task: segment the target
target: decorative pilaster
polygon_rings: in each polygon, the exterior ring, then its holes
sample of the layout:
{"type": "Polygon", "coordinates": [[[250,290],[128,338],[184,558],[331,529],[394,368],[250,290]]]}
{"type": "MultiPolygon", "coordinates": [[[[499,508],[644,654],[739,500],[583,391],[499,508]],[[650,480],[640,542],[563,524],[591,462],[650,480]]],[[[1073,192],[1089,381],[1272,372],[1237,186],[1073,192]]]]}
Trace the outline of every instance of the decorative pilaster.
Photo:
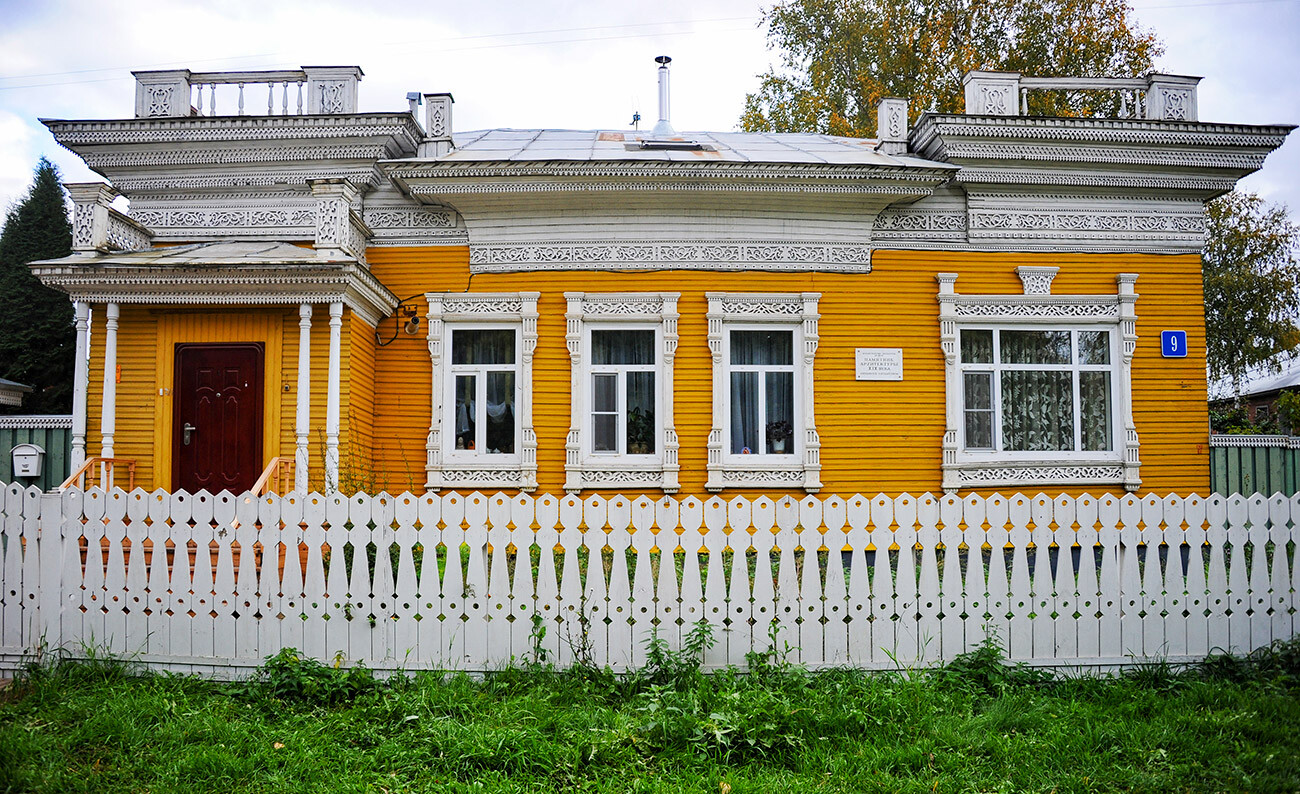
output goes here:
{"type": "Polygon", "coordinates": [[[1018,100],[1020,92],[1020,74],[1011,72],[973,71],[966,74],[964,78],[965,113],[975,115],[991,115],[1014,116],[1018,115],[1018,100]]]}
{"type": "Polygon", "coordinates": [[[455,149],[452,137],[452,107],[455,101],[450,93],[429,93],[424,95],[426,111],[425,136],[419,145],[418,156],[422,158],[440,157],[455,149]]]}
{"type": "Polygon", "coordinates": [[[312,304],[302,303],[299,310],[300,326],[295,434],[296,433],[294,490],[301,494],[308,493],[310,415],[310,338],[312,311],[312,304]]]}
{"type": "Polygon", "coordinates": [[[707,474],[706,489],[711,492],[721,491],[725,486],[723,475],[723,449],[725,434],[721,423],[726,411],[726,402],[728,393],[723,358],[723,331],[724,315],[721,303],[726,293],[706,292],[708,307],[707,313],[708,333],[707,339],[712,361],[712,413],[713,421],[707,441],[707,474]]]}
{"type": "Polygon", "coordinates": [[[187,68],[176,70],[152,70],[131,72],[136,80],[135,103],[135,118],[178,117],[189,116],[191,111],[191,72],[187,68]]]}
{"type": "MultiPolygon", "coordinates": [[[[102,444],[101,457],[110,458],[115,457],[114,448],[117,371],[117,335],[120,312],[118,303],[106,303],[105,308],[105,345],[103,377],[101,424],[102,444]]],[[[111,481],[101,478],[106,487],[111,487],[111,481]]]]}
{"type": "Polygon", "coordinates": [[[431,361],[431,417],[430,426],[426,439],[426,491],[436,491],[442,488],[442,461],[441,430],[445,408],[443,395],[445,391],[443,364],[444,307],[442,294],[431,293],[426,296],[428,303],[426,340],[431,361]]]}
{"type": "Polygon", "coordinates": [[[1202,77],[1153,74],[1148,77],[1148,87],[1146,97],[1146,118],[1158,120],[1198,121],[1197,86],[1202,77]]]}
{"type": "Polygon", "coordinates": [[[371,233],[364,223],[359,212],[360,192],[352,183],[345,179],[318,179],[309,181],[313,195],[317,198],[316,235],[314,246],[319,256],[331,258],[353,258],[365,266],[366,249],[371,233]]]}
{"type": "Polygon", "coordinates": [[[571,412],[571,426],[566,436],[565,491],[574,494],[582,489],[581,424],[585,406],[585,391],[582,380],[581,340],[582,332],[582,304],[584,292],[565,292],[567,302],[566,319],[566,345],[571,361],[571,385],[570,390],[571,412]]]}
{"type": "Polygon", "coordinates": [[[1125,435],[1124,448],[1124,488],[1133,493],[1141,487],[1139,447],[1139,439],[1133,416],[1132,395],[1132,361],[1135,354],[1138,337],[1136,330],[1136,300],[1135,283],[1139,274],[1123,273],[1117,275],[1120,324],[1122,343],[1119,394],[1125,435]]]}
{"type": "Polygon", "coordinates": [[[76,344],[74,364],[74,395],[72,409],[71,450],[70,471],[77,471],[86,460],[86,449],[88,382],[89,305],[83,301],[75,301],[74,308],[76,331],[76,344]]]}
{"type": "Polygon", "coordinates": [[[946,493],[955,492],[961,483],[954,468],[958,463],[959,441],[959,423],[961,419],[961,405],[951,395],[960,394],[960,371],[958,367],[958,335],[956,323],[956,312],[954,308],[956,273],[937,273],[936,278],[939,285],[939,306],[940,340],[945,362],[945,394],[950,396],[946,401],[945,428],[942,439],[942,487],[946,493]]]}
{"type": "Polygon", "coordinates": [[[882,98],[878,104],[877,115],[878,130],[876,150],[888,155],[906,154],[908,133],[908,103],[906,99],[894,98],[882,98]]]}
{"type": "Polygon", "coordinates": [[[664,404],[663,414],[666,419],[664,435],[663,487],[664,493],[676,493],[679,489],[679,439],[675,429],[674,396],[674,362],[679,339],[678,332],[678,320],[680,316],[677,310],[678,293],[662,293],[663,304],[661,309],[663,341],[664,380],[660,393],[664,404]]]}
{"type": "Polygon", "coordinates": [[[532,389],[533,361],[538,339],[537,326],[539,315],[537,304],[540,297],[540,292],[521,292],[522,341],[521,360],[521,383],[527,386],[520,390],[521,450],[521,490],[532,491],[537,488],[537,440],[533,420],[533,396],[532,389]]]}
{"type": "Polygon", "coordinates": [[[149,249],[153,235],[146,227],[111,207],[112,202],[121,195],[114,187],[102,182],[85,183],[64,183],[73,204],[73,252],[81,254],[106,253],[113,251],[131,251],[149,249]]]}
{"type": "Polygon", "coordinates": [[[327,494],[338,490],[339,483],[340,390],[342,302],[331,302],[329,306],[330,326],[326,419],[325,486],[327,494]]]}
{"type": "Polygon", "coordinates": [[[355,66],[332,67],[318,66],[303,66],[302,71],[307,75],[308,101],[307,114],[328,114],[332,115],[357,113],[358,85],[363,76],[362,70],[355,66]]]}
{"type": "Polygon", "coordinates": [[[803,468],[804,472],[804,490],[809,493],[817,493],[822,486],[820,479],[820,438],[816,428],[815,416],[814,371],[815,356],[819,345],[819,319],[818,304],[821,294],[806,292],[801,294],[803,305],[802,315],[803,329],[803,365],[804,421],[805,435],[803,468]]]}

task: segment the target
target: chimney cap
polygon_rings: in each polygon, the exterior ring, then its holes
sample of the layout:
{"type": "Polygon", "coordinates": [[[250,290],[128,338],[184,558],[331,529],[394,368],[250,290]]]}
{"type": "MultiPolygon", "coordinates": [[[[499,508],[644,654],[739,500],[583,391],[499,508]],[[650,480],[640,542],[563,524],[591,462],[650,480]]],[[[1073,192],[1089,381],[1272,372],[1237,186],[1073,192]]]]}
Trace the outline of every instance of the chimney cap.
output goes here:
{"type": "Polygon", "coordinates": [[[670,56],[663,55],[655,57],[655,62],[665,66],[671,62],[672,58],[670,56]]]}

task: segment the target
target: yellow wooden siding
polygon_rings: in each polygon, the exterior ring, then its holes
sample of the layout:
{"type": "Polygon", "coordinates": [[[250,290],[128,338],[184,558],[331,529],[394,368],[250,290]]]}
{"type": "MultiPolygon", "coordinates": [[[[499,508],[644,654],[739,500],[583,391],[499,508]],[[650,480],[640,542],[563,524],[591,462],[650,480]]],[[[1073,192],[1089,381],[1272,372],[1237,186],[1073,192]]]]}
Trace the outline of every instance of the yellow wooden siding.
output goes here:
{"type": "MultiPolygon", "coordinates": [[[[155,376],[155,353],[158,328],[156,317],[142,306],[121,305],[117,338],[117,362],[122,372],[116,387],[115,456],[136,459],[136,484],[151,488],[156,480],[157,461],[154,440],[156,407],[159,400],[155,376]]],[[[101,455],[103,440],[101,430],[103,391],[105,324],[105,308],[97,304],[92,310],[91,345],[87,406],[87,457],[101,455]]],[[[125,481],[117,479],[117,484],[125,486],[125,481]]],[[[169,463],[164,463],[164,471],[168,471],[169,463]]]]}
{"type": "MultiPolygon", "coordinates": [[[[347,381],[349,388],[347,423],[349,430],[349,443],[343,454],[341,479],[349,479],[368,484],[373,479],[369,473],[374,471],[373,463],[375,399],[375,346],[374,329],[354,315],[351,319],[349,340],[350,360],[347,381]]],[[[380,486],[375,480],[372,485],[380,486]]]]}
{"type": "MultiPolygon", "coordinates": [[[[1018,265],[1059,265],[1053,293],[1116,294],[1115,274],[1137,272],[1139,345],[1134,364],[1135,419],[1142,445],[1144,491],[1208,491],[1207,420],[1204,373],[1204,331],[1199,258],[1192,256],[1030,254],[878,251],[870,274],[711,273],[692,271],[618,273],[575,271],[469,276],[466,247],[370,249],[372,271],[401,297],[432,291],[540,291],[539,343],[534,363],[534,397],[540,490],[558,492],[563,486],[564,442],[570,421],[570,362],[565,346],[564,291],[680,291],[679,347],[675,365],[675,421],[681,442],[682,494],[704,494],[707,436],[711,421],[711,362],[707,346],[706,291],[821,292],[820,342],[815,367],[816,415],[821,437],[824,493],[934,491],[940,488],[941,441],[944,427],[944,376],[938,329],[935,272],[957,272],[959,293],[1021,294],[1021,284],[1014,271],[1018,265]],[[903,382],[855,381],[853,360],[855,347],[902,347],[905,373],[903,382]],[[1189,357],[1163,360],[1159,352],[1159,332],[1170,327],[1188,331],[1189,357]]],[[[398,333],[389,345],[378,348],[375,363],[376,476],[402,487],[422,480],[424,443],[430,420],[430,372],[424,340],[398,333]]],[[[385,341],[394,334],[390,318],[379,330],[385,341]]]]}

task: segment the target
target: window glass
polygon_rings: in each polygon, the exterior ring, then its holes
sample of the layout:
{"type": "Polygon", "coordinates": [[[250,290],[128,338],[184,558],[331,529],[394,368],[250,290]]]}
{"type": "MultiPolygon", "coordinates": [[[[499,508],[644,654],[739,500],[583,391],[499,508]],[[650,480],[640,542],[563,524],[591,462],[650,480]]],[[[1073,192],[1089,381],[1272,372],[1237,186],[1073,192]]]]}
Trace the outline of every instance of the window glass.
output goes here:
{"type": "Polygon", "coordinates": [[[968,448],[981,449],[993,449],[992,373],[985,372],[965,373],[963,380],[964,388],[965,443],[968,448]]]}
{"type": "Polygon", "coordinates": [[[486,375],[486,451],[490,454],[513,454],[515,450],[514,371],[489,371],[486,375]]]}
{"type": "Polygon", "coordinates": [[[617,398],[618,380],[617,374],[595,374],[593,378],[593,451],[600,452],[617,452],[618,402],[617,398]]]}
{"type": "Polygon", "coordinates": [[[1004,370],[1001,374],[1001,390],[1003,449],[1016,451],[1061,451],[1074,449],[1073,376],[1070,371],[1004,370]]]}
{"type": "Polygon", "coordinates": [[[473,451],[476,447],[476,410],[477,404],[476,379],[475,375],[461,375],[455,377],[455,412],[454,421],[455,425],[456,449],[473,451]]]}
{"type": "Polygon", "coordinates": [[[989,329],[963,329],[960,334],[961,354],[962,363],[993,363],[993,331],[989,329]]]}
{"type": "Polygon", "coordinates": [[[636,371],[627,373],[626,406],[626,434],[628,454],[651,454],[655,453],[655,375],[654,371],[636,371]]]}
{"type": "Polygon", "coordinates": [[[1109,331],[1079,331],[1078,336],[1078,347],[1079,363],[1086,365],[1104,365],[1110,363],[1110,354],[1109,331]]]}
{"type": "Polygon", "coordinates": [[[766,330],[746,331],[732,330],[731,335],[731,364],[736,365],[793,365],[793,332],[778,330],[766,330]]]}
{"type": "Polygon", "coordinates": [[[1081,438],[1083,449],[1089,451],[1107,451],[1113,449],[1113,436],[1111,420],[1111,373],[1107,371],[1085,371],[1080,373],[1081,438]]]}
{"type": "Polygon", "coordinates": [[[1003,330],[1000,334],[1000,361],[1004,364],[1037,364],[1067,365],[1071,363],[1071,332],[1062,330],[1003,330]]]}
{"type": "Polygon", "coordinates": [[[731,377],[730,405],[731,409],[731,452],[735,454],[755,454],[762,449],[759,445],[759,372],[732,372],[731,377]]]}
{"type": "Polygon", "coordinates": [[[764,404],[765,452],[769,454],[793,454],[794,448],[793,429],[794,373],[787,371],[765,373],[766,386],[764,404]]]}
{"type": "Polygon", "coordinates": [[[596,365],[653,365],[655,361],[655,332],[651,330],[636,330],[620,329],[618,330],[592,330],[591,335],[591,349],[592,363],[596,365]]]}
{"type": "Polygon", "coordinates": [[[454,329],[452,335],[452,364],[490,364],[513,365],[515,361],[515,340],[516,332],[512,329],[454,329]]]}

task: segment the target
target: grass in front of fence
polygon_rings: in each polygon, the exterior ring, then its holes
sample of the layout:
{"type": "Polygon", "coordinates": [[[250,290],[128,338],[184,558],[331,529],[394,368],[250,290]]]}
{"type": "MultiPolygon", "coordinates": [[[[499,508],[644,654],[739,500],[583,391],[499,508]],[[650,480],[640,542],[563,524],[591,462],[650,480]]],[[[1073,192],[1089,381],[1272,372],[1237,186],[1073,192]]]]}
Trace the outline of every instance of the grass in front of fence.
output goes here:
{"type": "Polygon", "coordinates": [[[708,636],[696,632],[694,646],[678,653],[653,645],[647,668],[623,678],[585,666],[562,672],[536,665],[478,678],[425,674],[379,682],[363,669],[338,669],[285,652],[267,662],[255,679],[237,685],[158,675],[133,675],[127,663],[95,660],[36,668],[0,696],[0,791],[360,792],[463,791],[694,791],[730,794],[789,791],[1037,791],[1296,790],[1300,778],[1300,641],[1276,645],[1246,660],[1218,657],[1182,674],[1157,666],[1117,678],[1056,679],[1005,663],[992,643],[939,669],[905,675],[840,671],[809,673],[787,664],[780,653],[753,655],[747,672],[700,674],[697,661],[708,636]]]}

